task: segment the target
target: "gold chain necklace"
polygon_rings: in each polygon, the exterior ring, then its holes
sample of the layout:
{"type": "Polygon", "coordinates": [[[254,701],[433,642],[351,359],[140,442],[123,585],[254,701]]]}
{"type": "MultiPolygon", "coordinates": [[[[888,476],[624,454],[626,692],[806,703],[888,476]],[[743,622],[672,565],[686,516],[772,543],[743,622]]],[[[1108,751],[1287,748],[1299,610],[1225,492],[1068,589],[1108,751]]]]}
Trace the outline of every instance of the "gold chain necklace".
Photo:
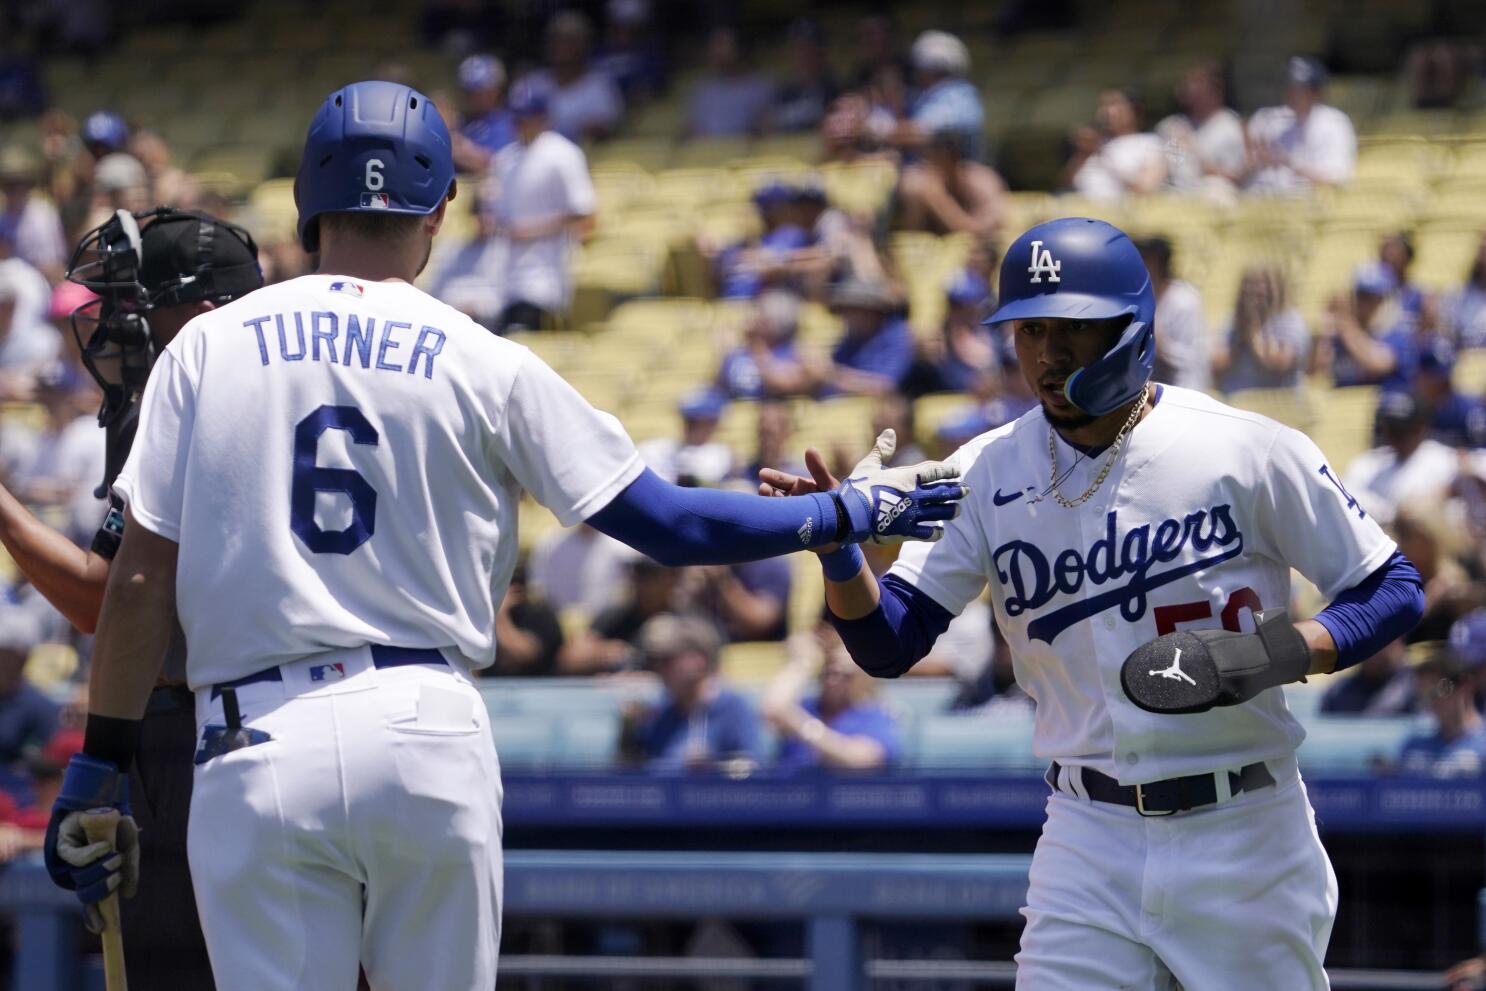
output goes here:
{"type": "Polygon", "coordinates": [[[1051,466],[1050,490],[1056,502],[1064,508],[1074,508],[1086,502],[1100,487],[1111,471],[1127,435],[1137,421],[1147,401],[1150,385],[1145,385],[1127,420],[1110,445],[1109,452],[1099,473],[1088,488],[1078,497],[1071,500],[1062,495],[1058,488],[1059,475],[1053,427],[1049,426],[1048,449],[1051,466]]]}

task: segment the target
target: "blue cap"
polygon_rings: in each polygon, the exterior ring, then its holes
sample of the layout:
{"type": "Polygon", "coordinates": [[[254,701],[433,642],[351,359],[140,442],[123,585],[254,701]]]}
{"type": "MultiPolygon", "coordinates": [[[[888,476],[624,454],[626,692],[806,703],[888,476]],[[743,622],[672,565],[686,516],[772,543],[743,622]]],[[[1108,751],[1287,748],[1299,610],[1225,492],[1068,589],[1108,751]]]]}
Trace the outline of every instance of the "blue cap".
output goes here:
{"type": "Polygon", "coordinates": [[[1302,85],[1315,91],[1324,88],[1328,81],[1328,73],[1324,65],[1318,60],[1312,57],[1296,55],[1290,58],[1287,63],[1286,76],[1287,82],[1294,85],[1302,85]]]}
{"type": "Polygon", "coordinates": [[[966,270],[961,270],[951,279],[946,287],[946,297],[950,304],[960,306],[978,305],[987,301],[990,296],[990,288],[987,282],[976,273],[966,270]]]}
{"type": "Polygon", "coordinates": [[[114,150],[121,149],[128,142],[129,130],[123,119],[117,114],[106,111],[98,111],[86,118],[82,127],[82,140],[88,144],[100,144],[114,150]]]}
{"type": "Polygon", "coordinates": [[[705,387],[686,393],[678,403],[678,410],[685,419],[698,419],[715,420],[720,418],[729,401],[727,395],[714,387],[705,387]]]}
{"type": "Polygon", "coordinates": [[[546,114],[550,103],[549,87],[542,83],[525,77],[514,85],[507,101],[509,110],[517,117],[528,117],[546,114]]]}
{"type": "Polygon", "coordinates": [[[1377,260],[1360,266],[1354,271],[1353,286],[1355,292],[1379,296],[1388,296],[1397,289],[1397,278],[1394,270],[1377,260]]]}
{"type": "Polygon", "coordinates": [[[797,195],[797,187],[778,178],[767,180],[755,189],[752,195],[752,200],[756,207],[761,210],[793,201],[797,195]]]}
{"type": "Polygon", "coordinates": [[[455,174],[448,128],[431,99],[403,84],[384,81],[362,81],[330,93],[311,122],[294,185],[300,242],[307,252],[319,248],[319,215],[333,212],[379,212],[420,215],[432,214],[454,191],[455,174]]]}
{"type": "Polygon", "coordinates": [[[1486,608],[1478,608],[1457,619],[1451,626],[1449,632],[1449,640],[1452,650],[1460,662],[1468,669],[1476,669],[1486,664],[1486,608]]]}
{"type": "Polygon", "coordinates": [[[503,64],[496,56],[488,54],[475,54],[467,57],[459,65],[457,75],[460,87],[468,92],[498,87],[504,83],[506,76],[503,64]]]}

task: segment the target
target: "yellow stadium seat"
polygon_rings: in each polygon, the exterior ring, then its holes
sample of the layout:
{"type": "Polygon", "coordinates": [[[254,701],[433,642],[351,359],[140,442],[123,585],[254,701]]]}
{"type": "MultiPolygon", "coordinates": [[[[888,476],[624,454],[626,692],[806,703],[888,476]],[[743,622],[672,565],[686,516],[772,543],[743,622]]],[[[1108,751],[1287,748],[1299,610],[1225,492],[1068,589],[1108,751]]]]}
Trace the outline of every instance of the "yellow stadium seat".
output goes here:
{"type": "Polygon", "coordinates": [[[748,155],[749,139],[744,137],[693,138],[681,143],[677,148],[673,158],[675,165],[682,168],[715,168],[726,167],[732,162],[748,155]]]}
{"type": "Polygon", "coordinates": [[[233,177],[245,188],[256,184],[268,176],[275,152],[274,148],[256,144],[230,144],[206,148],[199,152],[192,160],[191,171],[195,173],[224,173],[233,177]]]}
{"type": "Polygon", "coordinates": [[[781,642],[739,642],[725,645],[720,652],[719,670],[723,678],[734,684],[760,685],[770,680],[783,666],[787,659],[785,644],[781,642]]]}
{"type": "Polygon", "coordinates": [[[1358,455],[1370,448],[1378,391],[1375,387],[1330,388],[1322,395],[1318,395],[1316,405],[1317,419],[1309,433],[1336,470],[1341,471],[1358,455]]]}
{"type": "Polygon", "coordinates": [[[611,139],[588,146],[587,153],[593,168],[597,170],[619,165],[625,165],[651,172],[669,167],[673,149],[673,141],[669,138],[652,137],[631,137],[611,139]]]}
{"type": "Polygon", "coordinates": [[[1245,389],[1228,394],[1227,401],[1235,407],[1264,415],[1301,431],[1308,432],[1317,422],[1316,404],[1309,388],[1295,389],[1245,389]]]}
{"type": "Polygon", "coordinates": [[[536,544],[553,531],[561,529],[559,522],[552,513],[529,497],[523,497],[518,504],[518,545],[522,551],[529,552],[536,544]]]}
{"type": "Polygon", "coordinates": [[[1462,228],[1426,228],[1418,232],[1415,239],[1416,257],[1410,274],[1412,279],[1425,289],[1432,291],[1444,291],[1460,285],[1472,264],[1481,240],[1481,233],[1475,223],[1462,228]]]}
{"type": "Polygon", "coordinates": [[[798,553],[789,556],[792,574],[791,591],[789,606],[789,628],[792,633],[813,630],[818,624],[824,604],[824,586],[820,567],[813,554],[798,553]]]}
{"type": "Polygon", "coordinates": [[[1474,395],[1486,394],[1486,350],[1470,349],[1459,352],[1452,370],[1452,381],[1458,391],[1474,395]]]}

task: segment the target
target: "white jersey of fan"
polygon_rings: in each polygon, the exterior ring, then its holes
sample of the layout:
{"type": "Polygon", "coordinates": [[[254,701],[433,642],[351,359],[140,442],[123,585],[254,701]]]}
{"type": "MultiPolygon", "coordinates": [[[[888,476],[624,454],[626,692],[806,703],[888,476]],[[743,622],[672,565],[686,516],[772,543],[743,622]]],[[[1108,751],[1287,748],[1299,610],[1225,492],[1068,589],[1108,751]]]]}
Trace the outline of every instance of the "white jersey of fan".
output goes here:
{"type": "Polygon", "coordinates": [[[137,524],[178,544],[177,602],[203,739],[226,718],[216,686],[233,681],[244,725],[272,739],[218,756],[198,755],[187,848],[217,986],[262,991],[355,987],[359,966],[379,990],[480,989],[494,987],[501,909],[501,787],[488,713],[469,673],[492,662],[494,616],[516,561],[518,498],[523,489],[571,526],[605,506],[644,469],[632,443],[614,418],[596,411],[528,349],[497,337],[411,285],[314,274],[260,290],[193,320],[158,359],[144,395],[138,437],[116,487],[137,524]]]}
{"type": "MultiPolygon", "coordinates": [[[[1305,735],[1276,688],[1245,704],[1178,716],[1145,713],[1126,698],[1119,683],[1122,663],[1138,646],[1173,630],[1212,628],[1251,632],[1253,611],[1289,605],[1292,567],[1330,598],[1363,580],[1395,554],[1396,545],[1346,491],[1318,448],[1300,432],[1190,390],[1158,385],[1156,405],[1129,435],[1107,478],[1082,505],[1065,509],[1050,494],[1049,426],[1040,408],[971,442],[952,456],[971,492],[939,543],[906,545],[891,571],[954,614],[989,589],[996,620],[1009,644],[1017,682],[1036,703],[1034,751],[1063,767],[1034,865],[1019,988],[1158,987],[1172,974],[1188,988],[1325,987],[1321,962],[1335,909],[1335,883],[1298,777],[1294,752],[1305,735]],[[1089,801],[1080,778],[1085,767],[1132,785],[1217,771],[1220,804],[1164,818],[1142,818],[1134,808],[1089,801]],[[1224,772],[1265,761],[1279,785],[1230,797],[1224,772]]],[[[1071,500],[1091,486],[1106,454],[1086,456],[1056,437],[1059,491],[1071,500]]]]}

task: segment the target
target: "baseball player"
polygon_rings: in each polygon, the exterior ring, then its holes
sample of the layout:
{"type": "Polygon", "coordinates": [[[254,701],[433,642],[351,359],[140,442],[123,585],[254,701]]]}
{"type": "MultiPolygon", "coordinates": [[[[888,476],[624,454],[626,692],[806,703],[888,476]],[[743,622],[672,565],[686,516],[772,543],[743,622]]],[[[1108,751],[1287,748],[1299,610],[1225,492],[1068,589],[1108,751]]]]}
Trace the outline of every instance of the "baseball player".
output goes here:
{"type": "MultiPolygon", "coordinates": [[[[102,295],[73,314],[83,361],[105,393],[99,421],[107,432],[105,486],[112,483],[132,444],[140,395],[154,355],[168,344],[187,321],[262,285],[255,244],[246,231],[212,217],[163,207],[137,217],[122,211],[83,238],[68,269],[69,277],[102,295]]],[[[173,639],[141,725],[140,747],[131,775],[135,814],[140,826],[139,856],[149,877],[140,897],[123,904],[125,951],[129,979],[139,987],[212,988],[211,973],[195,907],[186,857],[186,825],[195,737],[194,699],[185,685],[185,654],[179,639],[173,639]]],[[[0,485],[0,539],[29,581],[80,631],[93,633],[123,523],[122,504],[114,502],[87,552],[34,516],[0,485]]],[[[53,856],[49,864],[60,884],[77,887],[77,869],[53,856]]]]}
{"type": "Polygon", "coordinates": [[[489,991],[495,980],[501,901],[501,790],[487,713],[470,673],[492,662],[494,613],[515,563],[518,494],[526,490],[569,525],[584,521],[666,564],[727,563],[835,543],[937,538],[965,492],[944,464],[886,470],[871,456],[835,491],[782,500],[672,486],[646,470],[617,420],[594,409],[527,349],[495,336],[412,286],[456,192],[448,128],[427,96],[400,84],[369,80],[331,93],[312,120],[295,185],[301,243],[319,256],[319,273],[269,287],[193,319],[159,358],[144,393],[138,438],[114,488],[126,505],[126,528],[98,623],[84,752],[71,763],[55,822],[57,856],[91,871],[90,894],[135,883],[129,854],[88,848],[79,826],[80,808],[127,804],[123,773],[136,751],[140,716],[174,616],[183,627],[199,726],[187,851],[216,983],[224,991],[331,991],[355,987],[359,963],[377,991],[489,991]]]}
{"type": "MultiPolygon", "coordinates": [[[[1155,351],[1152,283],[1135,247],[1121,231],[1099,221],[1071,217],[1042,224],[1021,235],[1005,256],[993,324],[1011,323],[1020,366],[1040,406],[965,445],[951,457],[973,494],[937,544],[908,547],[879,583],[850,546],[823,555],[827,604],[854,660],[873,675],[897,677],[922,658],[949,621],[989,585],[996,619],[1010,646],[1018,682],[1036,702],[1035,751],[1049,762],[1047,819],[1033,860],[1016,986],[1037,991],[1184,987],[1192,991],[1326,988],[1323,959],[1336,907],[1336,879],[1319,840],[1293,752],[1304,736],[1277,686],[1359,662],[1413,626],[1423,608],[1420,575],[1342,486],[1316,446],[1298,432],[1193,391],[1150,382],[1155,351]],[[1293,566],[1332,599],[1316,618],[1293,624],[1285,612],[1293,566]]],[[[810,453],[812,480],[765,471],[765,489],[798,493],[834,485],[817,455],[810,453]]]]}

